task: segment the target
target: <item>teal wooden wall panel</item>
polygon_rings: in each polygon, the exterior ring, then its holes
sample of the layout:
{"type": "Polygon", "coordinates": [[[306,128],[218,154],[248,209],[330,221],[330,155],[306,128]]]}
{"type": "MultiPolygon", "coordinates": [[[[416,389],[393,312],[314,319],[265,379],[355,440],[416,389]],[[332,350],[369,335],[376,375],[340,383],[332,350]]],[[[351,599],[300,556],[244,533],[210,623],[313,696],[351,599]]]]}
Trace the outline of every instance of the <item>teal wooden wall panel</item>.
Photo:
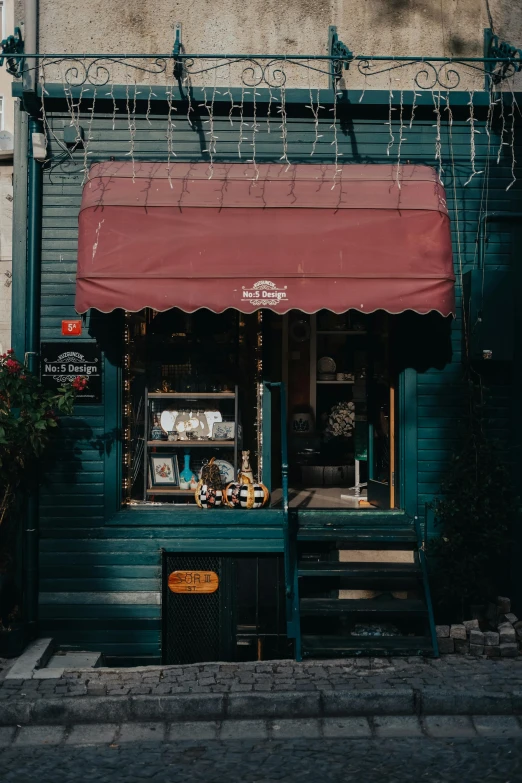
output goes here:
{"type": "MultiPolygon", "coordinates": [[[[109,523],[105,497],[108,465],[103,440],[108,426],[103,406],[81,407],[74,418],[63,422],[61,438],[41,492],[41,629],[66,646],[88,646],[111,655],[159,655],[160,550],[195,551],[204,548],[214,551],[282,551],[281,531],[276,524],[260,523],[256,533],[243,526],[213,526],[210,521],[177,528],[158,518],[159,527],[142,526],[126,517],[117,525],[109,523]]],[[[484,127],[485,112],[476,110],[476,171],[489,170],[489,184],[486,190],[482,174],[465,184],[470,176],[470,124],[464,111],[455,109],[452,131],[453,165],[451,160],[448,127],[443,123],[441,130],[444,181],[452,223],[458,314],[451,327],[451,360],[441,369],[430,368],[417,374],[417,449],[418,513],[424,516],[424,504],[433,501],[452,453],[458,445],[457,428],[466,412],[462,374],[462,331],[460,274],[477,264],[477,229],[480,210],[521,210],[522,170],[517,163],[515,171],[520,180],[507,192],[511,177],[511,148],[502,146],[500,164],[496,163],[499,140],[496,126],[489,139],[484,127]]],[[[49,170],[44,177],[41,340],[61,340],[61,318],[75,317],[74,304],[78,220],[85,160],[83,150],[49,170]]],[[[339,108],[337,139],[340,163],[396,163],[400,126],[397,105],[391,129],[396,140],[389,153],[388,106],[357,106],[339,108]]],[[[288,157],[295,162],[334,162],[332,114],[327,108],[320,113],[316,155],[309,157],[316,135],[309,109],[292,107],[288,120],[288,157]]],[[[130,160],[128,121],[123,103],[114,123],[111,114],[94,116],[87,158],[89,164],[113,156],[118,160],[130,160]]],[[[435,156],[435,114],[429,109],[418,110],[412,128],[408,128],[411,109],[405,109],[401,160],[438,166],[435,156]]],[[[137,115],[134,143],[135,161],[167,159],[166,117],[151,113],[150,122],[137,115]]],[[[204,115],[190,128],[182,111],[176,117],[172,143],[178,160],[207,160],[204,115]]],[[[255,158],[278,162],[282,154],[280,119],[274,106],[268,135],[267,119],[259,111],[255,158]]],[[[490,267],[507,268],[512,262],[511,230],[503,223],[490,226],[485,262],[490,267]]],[[[507,442],[511,426],[511,384],[502,383],[492,390],[493,431],[507,442]]],[[[232,129],[227,115],[215,118],[215,132],[218,137],[216,160],[238,161],[238,117],[232,129]]],[[[70,120],[63,108],[49,102],[48,117],[58,141],[70,120]]],[[[252,155],[252,120],[245,111],[244,140],[241,145],[243,161],[252,155]]],[[[53,137],[49,143],[56,160],[63,152],[53,137]]],[[[517,134],[515,155],[522,162],[522,149],[517,134]]],[[[87,135],[88,115],[80,119],[87,135]]]]}

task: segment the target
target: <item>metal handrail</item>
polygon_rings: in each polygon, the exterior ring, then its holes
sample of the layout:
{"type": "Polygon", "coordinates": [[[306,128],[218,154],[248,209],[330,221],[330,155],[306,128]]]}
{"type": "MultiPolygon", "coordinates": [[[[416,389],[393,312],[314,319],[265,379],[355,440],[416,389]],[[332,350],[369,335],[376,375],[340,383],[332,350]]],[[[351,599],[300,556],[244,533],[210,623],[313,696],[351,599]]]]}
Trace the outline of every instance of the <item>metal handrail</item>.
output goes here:
{"type": "Polygon", "coordinates": [[[289,515],[289,490],[288,467],[288,446],[287,423],[286,400],[286,385],[282,382],[265,382],[264,384],[268,389],[279,388],[280,392],[281,418],[281,451],[282,465],[281,469],[282,485],[283,537],[284,535],[285,573],[285,585],[287,598],[293,597],[293,579],[294,575],[291,560],[291,545],[289,515]]]}

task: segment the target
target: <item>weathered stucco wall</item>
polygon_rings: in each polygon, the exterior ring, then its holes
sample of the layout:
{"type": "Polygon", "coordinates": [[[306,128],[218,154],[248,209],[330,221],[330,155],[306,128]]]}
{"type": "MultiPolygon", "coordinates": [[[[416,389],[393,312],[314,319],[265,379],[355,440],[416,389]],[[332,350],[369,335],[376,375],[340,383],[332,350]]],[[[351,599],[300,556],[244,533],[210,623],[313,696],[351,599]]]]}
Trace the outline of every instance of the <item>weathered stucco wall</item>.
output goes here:
{"type": "MultiPolygon", "coordinates": [[[[156,0],[152,4],[139,0],[92,0],[82,4],[69,0],[40,0],[40,51],[90,51],[169,52],[172,48],[174,23],[183,22],[183,37],[188,50],[196,52],[219,52],[326,53],[327,29],[330,24],[336,24],[344,41],[358,53],[406,55],[482,55],[482,29],[489,26],[486,0],[287,0],[283,3],[278,0],[224,0],[218,5],[207,0],[156,0]]],[[[502,37],[522,46],[522,3],[507,0],[488,0],[496,32],[502,37]]],[[[16,0],[17,17],[23,20],[23,0],[16,0]]]]}

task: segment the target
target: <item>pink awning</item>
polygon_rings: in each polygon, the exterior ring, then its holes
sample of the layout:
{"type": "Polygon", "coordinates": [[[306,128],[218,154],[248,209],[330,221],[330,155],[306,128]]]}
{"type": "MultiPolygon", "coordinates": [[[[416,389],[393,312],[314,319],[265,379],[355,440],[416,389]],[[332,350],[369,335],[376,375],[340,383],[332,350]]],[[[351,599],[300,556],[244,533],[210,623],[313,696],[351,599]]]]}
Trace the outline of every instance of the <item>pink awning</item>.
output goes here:
{"type": "Polygon", "coordinates": [[[352,309],[368,313],[380,308],[394,314],[404,311],[454,313],[455,307],[450,225],[444,190],[434,170],[426,166],[401,166],[383,165],[354,165],[334,166],[259,164],[256,171],[251,164],[215,164],[211,173],[208,163],[159,163],[126,161],[94,164],[85,185],[80,212],[76,308],[80,314],[92,307],[105,312],[120,308],[133,312],[148,307],[161,311],[176,307],[189,312],[205,307],[217,313],[232,307],[246,313],[265,306],[281,314],[295,308],[310,313],[323,308],[339,313],[352,309]]]}

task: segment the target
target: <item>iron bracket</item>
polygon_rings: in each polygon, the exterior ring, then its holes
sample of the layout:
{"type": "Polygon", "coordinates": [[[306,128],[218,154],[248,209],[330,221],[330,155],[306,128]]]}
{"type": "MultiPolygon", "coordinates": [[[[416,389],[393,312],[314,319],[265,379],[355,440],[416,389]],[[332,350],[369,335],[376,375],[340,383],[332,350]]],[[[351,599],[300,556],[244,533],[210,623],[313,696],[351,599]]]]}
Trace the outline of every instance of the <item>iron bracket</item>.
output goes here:
{"type": "Polygon", "coordinates": [[[6,71],[11,75],[18,78],[22,75],[24,59],[18,56],[23,54],[24,50],[24,43],[20,27],[15,27],[14,35],[9,36],[1,42],[0,68],[4,65],[4,59],[6,62],[6,71]],[[18,55],[17,58],[11,55],[18,55]]]}
{"type": "Polygon", "coordinates": [[[179,56],[183,54],[182,33],[182,26],[181,22],[176,22],[175,27],[175,38],[172,55],[174,61],[173,74],[176,79],[181,80],[184,73],[184,67],[182,58],[179,56]]]}
{"type": "Polygon", "coordinates": [[[328,53],[330,57],[334,58],[331,63],[330,88],[335,90],[342,76],[343,70],[348,70],[354,58],[354,54],[339,38],[336,25],[330,25],[328,31],[328,53]]]}
{"type": "Polygon", "coordinates": [[[484,58],[495,58],[503,61],[499,64],[487,60],[484,64],[486,72],[486,80],[485,89],[489,90],[488,80],[493,84],[499,84],[507,78],[517,73],[522,71],[522,49],[513,46],[507,42],[500,42],[498,36],[494,34],[491,28],[484,28],[484,58]]]}

